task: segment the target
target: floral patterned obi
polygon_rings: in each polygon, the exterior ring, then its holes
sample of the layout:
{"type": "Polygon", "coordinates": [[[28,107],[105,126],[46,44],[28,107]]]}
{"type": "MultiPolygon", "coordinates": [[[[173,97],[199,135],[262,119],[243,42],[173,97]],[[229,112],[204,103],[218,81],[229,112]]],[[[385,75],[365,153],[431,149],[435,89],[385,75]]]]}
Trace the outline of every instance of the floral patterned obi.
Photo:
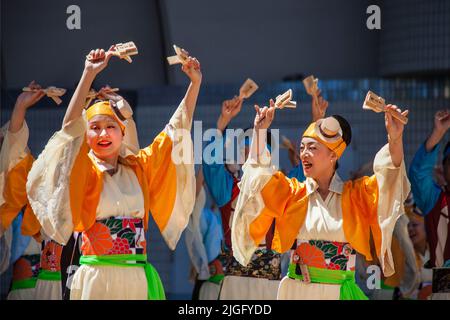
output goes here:
{"type": "Polygon", "coordinates": [[[297,247],[291,256],[291,263],[296,264],[296,274],[301,275],[301,270],[300,265],[305,265],[309,267],[313,267],[332,270],[351,271],[355,271],[356,256],[356,252],[349,243],[318,240],[297,240],[297,247]]]}
{"type": "Polygon", "coordinates": [[[105,255],[132,254],[146,254],[146,241],[143,223],[143,219],[138,218],[118,217],[112,217],[102,220],[97,220],[95,224],[88,230],[82,233],[82,240],[81,251],[83,256],[92,255],[101,256],[105,255]]]}
{"type": "Polygon", "coordinates": [[[14,263],[13,270],[13,282],[18,281],[26,280],[28,279],[37,278],[39,272],[40,264],[40,254],[34,254],[32,255],[23,255],[14,263]]]}
{"type": "Polygon", "coordinates": [[[42,270],[53,272],[61,272],[61,257],[63,246],[51,240],[44,240],[42,243],[42,250],[40,260],[40,266],[42,270]]]}
{"type": "Polygon", "coordinates": [[[219,255],[218,260],[222,262],[223,272],[225,276],[238,276],[260,278],[271,280],[281,280],[281,255],[272,250],[269,250],[265,248],[261,248],[256,250],[251,259],[250,263],[246,266],[242,266],[233,256],[231,250],[225,249],[224,252],[219,255]]]}

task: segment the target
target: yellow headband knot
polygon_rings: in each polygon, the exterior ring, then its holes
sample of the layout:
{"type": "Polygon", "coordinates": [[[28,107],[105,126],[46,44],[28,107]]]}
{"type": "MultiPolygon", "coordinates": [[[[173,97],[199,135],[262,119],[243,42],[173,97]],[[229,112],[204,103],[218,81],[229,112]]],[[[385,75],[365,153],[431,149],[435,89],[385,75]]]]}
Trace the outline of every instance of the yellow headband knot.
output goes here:
{"type": "Polygon", "coordinates": [[[412,205],[405,205],[404,209],[406,214],[410,220],[413,219],[415,219],[421,222],[422,223],[424,223],[424,218],[421,214],[419,210],[412,205]]]}
{"type": "MultiPolygon", "coordinates": [[[[326,123],[337,121],[336,119],[330,117],[325,119],[321,119],[316,122],[311,123],[307,129],[303,134],[303,137],[307,137],[312,138],[316,140],[322,144],[326,146],[331,150],[335,152],[338,158],[340,158],[347,146],[340,133],[333,130],[328,130],[325,125],[326,123]]],[[[340,128],[339,123],[337,126],[340,128]]]]}
{"type": "Polygon", "coordinates": [[[120,122],[120,120],[112,108],[110,102],[108,101],[101,101],[94,104],[88,108],[86,112],[87,120],[90,121],[94,116],[99,115],[104,115],[112,117],[119,125],[123,133],[125,129],[125,126],[121,120],[120,122]]]}

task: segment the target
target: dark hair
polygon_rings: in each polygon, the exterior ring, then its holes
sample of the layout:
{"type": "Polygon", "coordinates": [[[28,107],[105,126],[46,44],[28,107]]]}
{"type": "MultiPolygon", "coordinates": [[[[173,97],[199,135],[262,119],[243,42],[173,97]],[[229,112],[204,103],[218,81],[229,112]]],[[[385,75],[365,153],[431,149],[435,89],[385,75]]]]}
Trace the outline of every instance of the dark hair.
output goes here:
{"type": "Polygon", "coordinates": [[[339,115],[332,115],[332,117],[336,119],[339,123],[340,126],[342,130],[342,137],[347,146],[349,146],[351,142],[352,138],[352,132],[351,127],[347,120],[341,116],[339,115]]]}
{"type": "MultiPolygon", "coordinates": [[[[272,134],[270,129],[268,129],[267,132],[267,146],[268,144],[271,148],[272,147],[271,142],[272,144],[272,134]]],[[[252,130],[255,128],[251,127],[248,127],[243,130],[244,131],[243,135],[245,135],[246,134],[248,130],[252,130]]],[[[239,137],[239,141],[240,140],[243,138],[239,137]]]]}
{"type": "MultiPolygon", "coordinates": [[[[351,142],[352,138],[352,132],[351,127],[347,120],[341,116],[339,115],[332,115],[332,117],[336,119],[339,123],[340,126],[342,130],[342,137],[347,146],[349,146],[351,142]]],[[[336,171],[339,167],[339,164],[337,159],[335,165],[335,169],[336,171]]]]}

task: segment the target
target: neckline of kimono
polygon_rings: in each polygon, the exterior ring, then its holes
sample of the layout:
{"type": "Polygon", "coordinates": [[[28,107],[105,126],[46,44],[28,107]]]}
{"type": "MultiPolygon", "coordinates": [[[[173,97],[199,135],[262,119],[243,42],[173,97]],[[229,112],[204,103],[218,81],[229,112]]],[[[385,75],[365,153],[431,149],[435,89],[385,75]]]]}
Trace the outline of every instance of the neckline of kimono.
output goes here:
{"type": "MultiPolygon", "coordinates": [[[[342,194],[344,184],[337,172],[335,172],[330,183],[328,190],[335,193],[342,194]]],[[[307,177],[305,181],[307,193],[308,196],[313,193],[316,192],[319,186],[317,182],[312,178],[307,177]]]]}
{"type": "Polygon", "coordinates": [[[117,164],[117,167],[115,167],[105,161],[98,158],[94,153],[92,149],[89,151],[89,155],[100,172],[103,173],[107,172],[113,175],[119,171],[119,165],[125,165],[123,158],[119,156],[117,164]]]}

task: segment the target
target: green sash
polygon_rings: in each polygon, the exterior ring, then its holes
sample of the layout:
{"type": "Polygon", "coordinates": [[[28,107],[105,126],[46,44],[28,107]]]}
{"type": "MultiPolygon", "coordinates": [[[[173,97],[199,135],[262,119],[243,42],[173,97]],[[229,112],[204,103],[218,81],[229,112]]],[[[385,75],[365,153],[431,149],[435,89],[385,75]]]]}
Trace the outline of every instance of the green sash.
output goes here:
{"type": "Polygon", "coordinates": [[[30,278],[22,280],[14,281],[12,283],[11,292],[12,290],[25,289],[30,289],[35,288],[37,280],[37,279],[35,276],[34,278],[30,278]]]}
{"type": "Polygon", "coordinates": [[[163,286],[159,276],[156,270],[147,260],[147,254],[120,254],[118,255],[111,255],[97,256],[95,255],[81,256],[80,261],[81,265],[104,266],[131,267],[140,267],[144,268],[147,280],[148,288],[148,300],[164,300],[166,299],[163,286]]]}
{"type": "Polygon", "coordinates": [[[220,284],[220,282],[224,279],[224,275],[222,274],[219,274],[212,276],[206,281],[211,282],[216,284],[220,284]]]}
{"type": "MultiPolygon", "coordinates": [[[[336,284],[341,285],[340,290],[340,300],[368,300],[363,291],[356,285],[355,280],[355,271],[332,270],[320,268],[312,267],[308,266],[308,269],[312,284],[313,283],[317,283],[336,284]]],[[[303,276],[295,274],[296,264],[290,263],[289,267],[288,276],[291,278],[302,280],[303,276]]]]}
{"type": "Polygon", "coordinates": [[[382,280],[381,279],[380,285],[380,289],[387,290],[395,290],[395,287],[390,286],[385,284],[386,283],[382,280]]]}
{"type": "Polygon", "coordinates": [[[54,281],[61,281],[61,272],[54,272],[46,270],[41,269],[39,272],[38,277],[39,280],[54,281]]]}

